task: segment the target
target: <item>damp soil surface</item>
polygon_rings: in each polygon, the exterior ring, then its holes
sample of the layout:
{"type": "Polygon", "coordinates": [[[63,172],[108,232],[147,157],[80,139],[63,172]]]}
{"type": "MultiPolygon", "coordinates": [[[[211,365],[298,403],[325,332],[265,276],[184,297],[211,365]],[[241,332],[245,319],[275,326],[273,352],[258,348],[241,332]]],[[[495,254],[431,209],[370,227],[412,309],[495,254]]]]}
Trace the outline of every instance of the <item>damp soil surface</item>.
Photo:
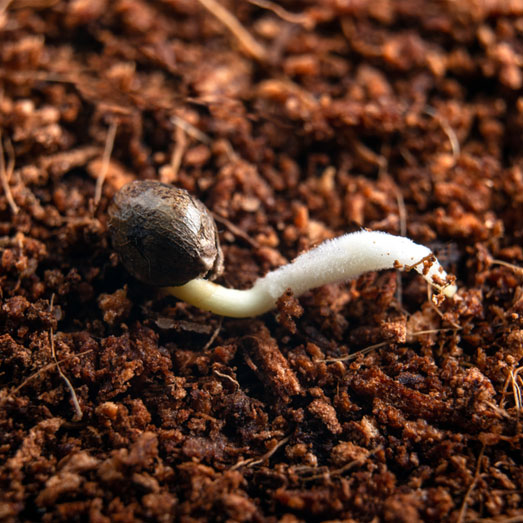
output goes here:
{"type": "Polygon", "coordinates": [[[335,521],[523,521],[523,269],[523,4],[520,0],[462,1],[411,0],[349,1],[187,0],[6,0],[0,3],[0,179],[0,521],[179,521],[304,522],[335,521]],[[322,287],[299,297],[283,296],[277,310],[250,320],[224,319],[164,296],[128,276],[111,247],[107,232],[107,208],[115,192],[128,180],[157,179],[186,189],[209,206],[217,221],[226,264],[220,283],[246,289],[256,278],[323,240],[364,227],[407,236],[432,248],[449,273],[456,274],[459,291],[455,300],[435,300],[417,273],[368,273],[354,281],[322,287]]]}

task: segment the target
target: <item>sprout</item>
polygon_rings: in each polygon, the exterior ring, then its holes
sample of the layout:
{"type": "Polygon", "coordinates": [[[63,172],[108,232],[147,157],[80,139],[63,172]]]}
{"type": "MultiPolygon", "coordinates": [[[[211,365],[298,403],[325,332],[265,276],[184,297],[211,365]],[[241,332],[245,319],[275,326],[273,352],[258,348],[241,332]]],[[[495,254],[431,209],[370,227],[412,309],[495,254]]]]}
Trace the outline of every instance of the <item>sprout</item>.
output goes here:
{"type": "Polygon", "coordinates": [[[145,283],[163,282],[166,292],[202,309],[221,315],[240,318],[260,315],[275,307],[277,301],[289,288],[296,297],[311,289],[327,284],[349,280],[366,272],[386,269],[415,270],[431,285],[448,298],[453,297],[457,290],[454,277],[447,274],[429,249],[407,238],[376,231],[361,231],[344,235],[327,241],[297,257],[293,262],[270,272],[255,282],[252,288],[245,290],[229,289],[203,278],[208,271],[213,278],[220,274],[222,266],[222,255],[217,241],[216,228],[203,204],[179,189],[155,181],[129,183],[116,195],[109,211],[109,226],[115,247],[129,272],[145,283]],[[170,282],[165,272],[174,273],[166,268],[169,264],[180,268],[174,272],[177,277],[170,282]],[[187,218],[190,217],[190,226],[182,225],[187,218]],[[203,260],[194,260],[201,251],[203,260]],[[182,271],[185,277],[185,283],[178,276],[182,271]],[[183,202],[181,209],[177,209],[177,201],[183,202]],[[195,274],[188,275],[193,265],[195,274]],[[173,195],[170,200],[165,194],[173,195]]]}

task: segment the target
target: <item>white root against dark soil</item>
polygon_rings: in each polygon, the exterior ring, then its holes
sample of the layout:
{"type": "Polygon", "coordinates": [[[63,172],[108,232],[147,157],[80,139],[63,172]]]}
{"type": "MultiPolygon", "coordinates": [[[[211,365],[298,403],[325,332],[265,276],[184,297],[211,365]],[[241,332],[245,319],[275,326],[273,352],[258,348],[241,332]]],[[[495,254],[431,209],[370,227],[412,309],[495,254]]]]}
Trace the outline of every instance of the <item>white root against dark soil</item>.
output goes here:
{"type": "Polygon", "coordinates": [[[429,248],[418,244],[407,238],[376,231],[359,231],[326,241],[315,248],[300,255],[291,263],[277,269],[258,279],[250,289],[244,290],[229,289],[205,279],[197,278],[179,287],[168,287],[168,293],[200,308],[220,315],[234,317],[250,317],[262,314],[275,307],[277,301],[288,288],[296,297],[309,290],[326,284],[344,281],[357,277],[366,272],[387,269],[416,269],[429,284],[437,289],[447,298],[453,297],[457,290],[453,277],[447,274],[436,259],[429,248]]]}

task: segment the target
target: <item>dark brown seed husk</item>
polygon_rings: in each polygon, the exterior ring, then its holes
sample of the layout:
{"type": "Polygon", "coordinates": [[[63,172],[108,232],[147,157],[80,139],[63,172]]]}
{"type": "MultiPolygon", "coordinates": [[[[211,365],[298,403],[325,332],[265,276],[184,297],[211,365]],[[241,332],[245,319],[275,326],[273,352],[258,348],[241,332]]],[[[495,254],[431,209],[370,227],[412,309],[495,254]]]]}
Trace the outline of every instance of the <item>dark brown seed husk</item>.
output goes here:
{"type": "Polygon", "coordinates": [[[142,282],[157,286],[182,285],[195,278],[207,277],[214,280],[223,270],[223,256],[219,244],[217,228],[213,219],[204,204],[189,194],[186,190],[155,181],[133,181],[122,188],[114,197],[108,210],[109,220],[109,229],[114,247],[128,272],[142,282]]]}

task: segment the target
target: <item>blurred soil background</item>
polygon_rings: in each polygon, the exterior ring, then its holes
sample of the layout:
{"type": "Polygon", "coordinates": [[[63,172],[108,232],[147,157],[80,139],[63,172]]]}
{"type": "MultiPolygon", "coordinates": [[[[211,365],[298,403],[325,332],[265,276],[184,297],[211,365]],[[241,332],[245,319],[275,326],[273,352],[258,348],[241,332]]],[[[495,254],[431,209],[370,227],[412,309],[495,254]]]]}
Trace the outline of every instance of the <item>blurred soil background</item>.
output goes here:
{"type": "Polygon", "coordinates": [[[523,522],[523,270],[523,0],[281,0],[70,0],[4,0],[0,2],[0,300],[0,521],[173,521],[190,522],[449,521],[523,522]],[[458,277],[459,293],[456,300],[432,300],[422,279],[415,274],[371,273],[346,284],[325,286],[299,298],[284,296],[278,310],[252,320],[226,320],[157,294],[126,275],[108,241],[106,211],[112,195],[132,179],[157,179],[188,189],[210,208],[217,219],[226,262],[222,283],[246,288],[259,276],[327,238],[363,227],[406,235],[433,248],[446,268],[458,277]]]}

